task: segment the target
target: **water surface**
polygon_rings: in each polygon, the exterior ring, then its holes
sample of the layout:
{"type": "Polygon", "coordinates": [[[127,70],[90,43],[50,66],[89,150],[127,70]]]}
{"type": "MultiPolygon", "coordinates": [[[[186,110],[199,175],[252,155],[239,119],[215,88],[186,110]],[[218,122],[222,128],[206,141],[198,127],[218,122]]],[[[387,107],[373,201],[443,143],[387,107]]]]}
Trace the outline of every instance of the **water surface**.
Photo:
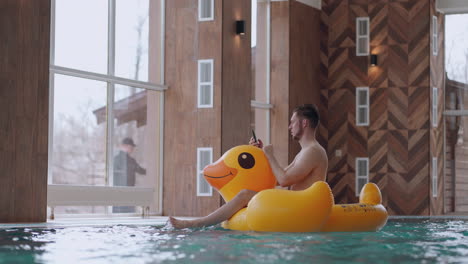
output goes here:
{"type": "Polygon", "coordinates": [[[0,263],[156,263],[332,263],[468,263],[468,233],[466,220],[428,219],[392,219],[380,232],[350,233],[274,233],[244,232],[225,230],[219,227],[189,230],[174,230],[161,226],[143,226],[117,225],[105,227],[72,227],[52,229],[40,229],[20,228],[0,229],[0,263]]]}

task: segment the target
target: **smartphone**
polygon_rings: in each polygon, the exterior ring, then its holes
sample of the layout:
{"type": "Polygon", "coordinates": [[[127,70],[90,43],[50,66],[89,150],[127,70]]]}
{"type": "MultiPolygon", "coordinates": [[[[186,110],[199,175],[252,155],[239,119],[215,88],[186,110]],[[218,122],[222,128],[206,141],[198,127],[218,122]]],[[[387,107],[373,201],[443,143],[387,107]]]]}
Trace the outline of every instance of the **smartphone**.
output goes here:
{"type": "Polygon", "coordinates": [[[253,129],[252,130],[252,136],[255,142],[258,143],[258,141],[255,133],[253,129]]]}

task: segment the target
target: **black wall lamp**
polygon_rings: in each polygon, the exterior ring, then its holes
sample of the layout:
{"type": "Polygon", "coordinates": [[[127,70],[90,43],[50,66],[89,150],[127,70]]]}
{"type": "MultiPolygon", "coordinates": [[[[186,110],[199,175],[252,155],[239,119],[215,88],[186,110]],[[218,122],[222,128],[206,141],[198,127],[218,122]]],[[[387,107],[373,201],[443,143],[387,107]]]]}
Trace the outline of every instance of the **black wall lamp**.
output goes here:
{"type": "Polygon", "coordinates": [[[236,34],[239,35],[245,35],[245,21],[243,20],[237,20],[236,23],[236,34]]]}
{"type": "Polygon", "coordinates": [[[371,54],[370,57],[370,65],[373,66],[377,66],[378,64],[377,55],[375,54],[371,54]]]}

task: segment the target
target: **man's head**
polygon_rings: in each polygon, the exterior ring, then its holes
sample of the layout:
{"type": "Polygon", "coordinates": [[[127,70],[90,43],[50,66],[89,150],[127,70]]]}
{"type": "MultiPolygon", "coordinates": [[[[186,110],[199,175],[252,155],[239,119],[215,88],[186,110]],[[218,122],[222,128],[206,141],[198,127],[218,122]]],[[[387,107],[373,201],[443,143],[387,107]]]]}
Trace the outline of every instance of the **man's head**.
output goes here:
{"type": "Polygon", "coordinates": [[[123,139],[121,143],[121,149],[126,152],[129,153],[133,152],[133,151],[136,146],[132,138],[128,137],[127,137],[123,139]]]}
{"type": "Polygon", "coordinates": [[[299,140],[303,135],[305,130],[310,130],[315,133],[315,130],[319,124],[320,118],[318,110],[316,106],[312,104],[305,104],[294,108],[292,116],[290,122],[289,129],[291,132],[291,134],[295,140],[299,140]]]}

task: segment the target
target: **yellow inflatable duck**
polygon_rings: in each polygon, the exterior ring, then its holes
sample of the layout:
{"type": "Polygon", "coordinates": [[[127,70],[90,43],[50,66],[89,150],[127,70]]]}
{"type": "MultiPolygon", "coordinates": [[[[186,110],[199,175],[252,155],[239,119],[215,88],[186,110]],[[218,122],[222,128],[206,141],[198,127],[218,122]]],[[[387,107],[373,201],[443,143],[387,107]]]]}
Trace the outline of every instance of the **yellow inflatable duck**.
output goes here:
{"type": "Polygon", "coordinates": [[[333,195],[328,184],[321,181],[315,183],[307,189],[302,191],[291,191],[279,189],[273,189],[276,185],[276,180],[266,157],[261,149],[250,145],[241,145],[233,148],[226,152],[219,160],[204,168],[203,173],[205,178],[211,186],[218,190],[227,203],[243,189],[247,189],[259,192],[251,200],[246,208],[242,209],[228,220],[222,223],[223,228],[235,230],[244,230],[279,232],[316,232],[323,231],[328,232],[351,231],[376,231],[385,225],[387,218],[387,212],[381,204],[381,196],[380,191],[376,185],[371,183],[366,185],[362,190],[360,204],[334,205],[333,195]]]}
{"type": "Polygon", "coordinates": [[[229,201],[243,189],[247,189],[259,192],[252,198],[247,207],[241,210],[228,220],[223,223],[223,227],[235,230],[247,230],[281,232],[310,232],[319,231],[330,214],[333,198],[330,188],[325,182],[317,182],[308,189],[301,191],[290,191],[278,189],[273,189],[277,184],[266,156],[260,148],[248,145],[243,145],[232,148],[228,151],[216,162],[206,167],[203,171],[204,176],[208,183],[219,191],[225,201],[229,201]]]}

